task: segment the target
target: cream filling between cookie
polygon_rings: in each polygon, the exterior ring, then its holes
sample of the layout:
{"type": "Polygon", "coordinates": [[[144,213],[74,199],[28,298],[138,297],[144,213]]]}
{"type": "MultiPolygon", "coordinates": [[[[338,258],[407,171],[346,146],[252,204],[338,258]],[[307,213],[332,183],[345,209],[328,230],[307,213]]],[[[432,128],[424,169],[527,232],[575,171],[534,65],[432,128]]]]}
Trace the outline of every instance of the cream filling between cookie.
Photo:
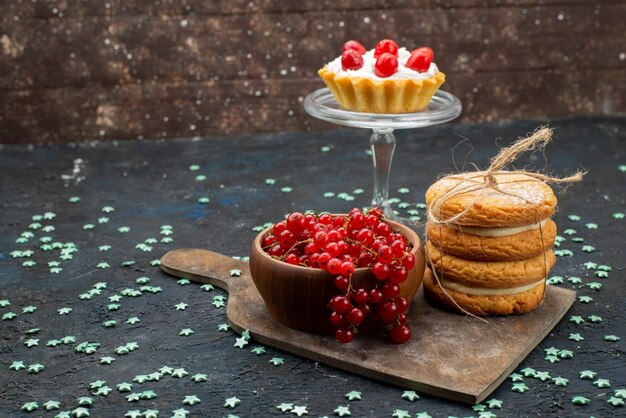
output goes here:
{"type": "Polygon", "coordinates": [[[527,285],[509,288],[486,288],[472,287],[446,280],[441,280],[443,287],[462,293],[479,296],[489,296],[512,295],[522,293],[527,291],[542,283],[543,279],[527,285]]]}
{"type": "Polygon", "coordinates": [[[448,224],[449,227],[460,231],[467,234],[485,237],[502,237],[509,236],[528,231],[537,230],[544,227],[547,220],[543,220],[542,222],[514,227],[477,227],[448,224]]]}

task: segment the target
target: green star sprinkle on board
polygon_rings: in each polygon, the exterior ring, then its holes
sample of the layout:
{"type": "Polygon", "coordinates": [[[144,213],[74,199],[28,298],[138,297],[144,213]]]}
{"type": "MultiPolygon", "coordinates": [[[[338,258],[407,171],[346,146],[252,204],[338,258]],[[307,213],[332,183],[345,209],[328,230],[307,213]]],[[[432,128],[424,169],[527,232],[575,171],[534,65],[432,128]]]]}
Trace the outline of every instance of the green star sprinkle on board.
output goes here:
{"type": "Polygon", "coordinates": [[[514,383],[511,389],[512,391],[520,393],[524,393],[529,390],[528,386],[526,384],[522,383],[514,383]]]}
{"type": "Polygon", "coordinates": [[[184,368],[177,368],[172,371],[171,376],[177,378],[182,378],[189,374],[188,373],[184,368]]]}
{"type": "Polygon", "coordinates": [[[181,336],[189,336],[195,333],[194,332],[194,331],[190,328],[185,328],[180,331],[178,335],[181,336]]]}
{"type": "Polygon", "coordinates": [[[582,251],[585,252],[589,253],[597,251],[595,250],[597,249],[593,246],[589,245],[583,245],[581,248],[582,251]]]}
{"type": "Polygon", "coordinates": [[[595,223],[586,223],[585,225],[587,229],[592,229],[596,230],[598,229],[598,225],[595,223]]]}
{"type": "Polygon", "coordinates": [[[587,405],[590,401],[591,400],[583,396],[574,396],[573,398],[572,396],[571,402],[576,405],[587,405]]]}
{"type": "Polygon", "coordinates": [[[579,342],[580,341],[584,340],[584,336],[583,338],[579,333],[570,333],[569,337],[567,337],[571,340],[579,342]]]}
{"type": "Polygon", "coordinates": [[[534,378],[544,381],[551,379],[551,377],[548,372],[536,372],[534,378]]]}
{"type": "Polygon", "coordinates": [[[30,348],[31,347],[38,346],[39,340],[40,339],[29,339],[24,341],[24,345],[25,345],[30,348]]]}
{"type": "Polygon", "coordinates": [[[118,323],[117,322],[116,320],[108,320],[103,323],[103,327],[109,328],[114,326],[118,323]]]}
{"type": "Polygon", "coordinates": [[[104,252],[109,251],[112,247],[109,245],[101,245],[98,247],[99,251],[104,252]]]}
{"type": "Polygon", "coordinates": [[[240,348],[240,349],[244,348],[249,342],[247,337],[243,336],[242,337],[236,338],[236,342],[235,342],[234,346],[240,348]]]}
{"type": "Polygon", "coordinates": [[[148,380],[148,376],[146,375],[136,375],[133,379],[133,381],[141,384],[147,381],[148,380]]]}
{"type": "Polygon", "coordinates": [[[349,416],[351,415],[351,413],[348,406],[343,406],[339,405],[341,406],[337,406],[333,411],[334,414],[340,416],[340,417],[349,416]]]}
{"type": "Polygon", "coordinates": [[[199,373],[192,376],[191,375],[191,380],[192,380],[197,383],[201,382],[205,382],[209,379],[208,378],[207,374],[201,374],[199,373]]]}
{"type": "Polygon", "coordinates": [[[97,396],[106,396],[113,390],[108,386],[104,386],[99,388],[93,393],[93,394],[97,396]]]}
{"type": "Polygon", "coordinates": [[[605,335],[604,338],[605,341],[612,342],[616,342],[620,340],[620,337],[619,337],[615,335],[605,335]]]}
{"type": "Polygon", "coordinates": [[[509,375],[509,378],[514,382],[522,382],[524,376],[520,374],[516,373],[513,373],[509,375]]]}
{"type": "Polygon", "coordinates": [[[585,322],[583,318],[580,316],[571,316],[569,319],[569,321],[575,323],[579,325],[584,322],[585,322]]]}
{"type": "Polygon", "coordinates": [[[600,290],[600,289],[602,286],[602,284],[598,282],[590,282],[585,285],[588,287],[592,290],[600,290]]]}
{"type": "Polygon", "coordinates": [[[70,413],[75,417],[78,418],[86,417],[90,416],[90,413],[88,409],[83,407],[79,407],[75,409],[70,413]]]}
{"type": "Polygon", "coordinates": [[[172,375],[174,369],[166,365],[159,369],[159,373],[162,375],[172,375]]]}
{"type": "Polygon", "coordinates": [[[93,230],[95,227],[95,225],[93,224],[84,224],[83,226],[83,230],[93,230]]]}
{"type": "Polygon", "coordinates": [[[269,360],[269,363],[275,366],[283,365],[284,363],[284,359],[280,357],[273,357],[273,358],[269,360]]]}
{"type": "Polygon", "coordinates": [[[560,386],[565,387],[569,381],[568,379],[561,377],[553,377],[552,380],[556,386],[560,386]]]}
{"type": "Polygon", "coordinates": [[[147,375],[148,381],[159,381],[163,374],[158,371],[147,375]]]}
{"type": "Polygon", "coordinates": [[[362,393],[359,391],[351,391],[346,394],[345,395],[345,396],[349,401],[360,400],[362,399],[362,393]]]}
{"type": "Polygon", "coordinates": [[[126,320],[126,322],[127,324],[134,325],[140,322],[140,319],[137,317],[131,317],[126,320]]]}
{"type": "Polygon", "coordinates": [[[578,284],[582,283],[582,279],[578,277],[573,276],[568,278],[568,282],[572,283],[573,284],[578,284]]]}
{"type": "Polygon", "coordinates": [[[184,418],[188,416],[189,415],[189,411],[188,411],[183,408],[179,408],[179,409],[173,411],[173,414],[171,418],[184,418]]]}
{"type": "Polygon", "coordinates": [[[218,331],[221,332],[225,332],[229,330],[230,328],[229,324],[225,323],[218,325],[218,331]]]}
{"type": "Polygon", "coordinates": [[[422,412],[420,412],[416,413],[416,418],[431,418],[433,417],[426,412],[424,411],[422,412]]]}
{"type": "Polygon", "coordinates": [[[143,413],[143,418],[157,418],[159,413],[159,411],[158,410],[148,409],[150,410],[145,410],[143,413]]]}
{"type": "Polygon", "coordinates": [[[479,414],[478,418],[496,418],[497,416],[497,415],[490,411],[484,411],[479,414]]]}
{"type": "Polygon", "coordinates": [[[613,213],[612,216],[615,219],[624,219],[626,216],[624,213],[618,212],[617,213],[613,213]]]}
{"type": "Polygon", "coordinates": [[[485,405],[481,404],[476,404],[472,406],[472,410],[476,412],[481,412],[486,410],[486,409],[485,405]]]}
{"type": "Polygon", "coordinates": [[[107,310],[112,311],[116,311],[120,309],[121,307],[121,305],[116,303],[112,303],[107,305],[107,310]]]}
{"type": "Polygon", "coordinates": [[[177,311],[184,310],[188,307],[188,304],[181,302],[181,303],[174,305],[177,311]]]}
{"type": "Polygon", "coordinates": [[[101,262],[96,265],[97,270],[98,269],[103,269],[110,268],[110,264],[106,262],[101,262]]]}
{"type": "Polygon", "coordinates": [[[242,273],[242,271],[238,269],[232,269],[229,271],[229,275],[232,277],[240,277],[242,273]]]}
{"type": "Polygon", "coordinates": [[[188,279],[184,279],[184,278],[176,281],[176,283],[182,286],[189,285],[191,283],[188,279]]]}
{"type": "Polygon", "coordinates": [[[582,218],[580,216],[573,214],[568,216],[568,219],[573,222],[577,222],[581,220],[582,218]]]}
{"type": "Polygon", "coordinates": [[[589,296],[585,295],[583,295],[578,297],[579,302],[587,304],[593,302],[593,298],[589,296]]]}
{"type": "Polygon", "coordinates": [[[123,382],[116,385],[116,387],[119,392],[129,392],[132,390],[132,386],[133,386],[131,383],[123,382]]]}
{"type": "Polygon", "coordinates": [[[77,402],[79,406],[91,406],[93,403],[93,398],[85,396],[77,398],[77,402]]]}
{"type": "MultiPolygon", "coordinates": [[[[36,262],[31,260],[26,260],[28,261],[24,261],[22,264],[23,267],[34,267],[36,264],[36,262]]],[[[62,257],[63,259],[63,256],[62,257]]],[[[71,259],[71,256],[70,257],[71,259]]]]}
{"type": "Polygon", "coordinates": [[[128,395],[127,394],[126,398],[128,402],[135,402],[140,400],[140,393],[132,393],[128,395]]]}
{"type": "Polygon", "coordinates": [[[261,355],[265,353],[266,353],[266,351],[265,347],[261,346],[256,346],[258,347],[254,347],[251,351],[252,353],[257,355],[261,355]]]}
{"type": "Polygon", "coordinates": [[[615,407],[620,406],[624,406],[625,404],[624,399],[615,397],[610,397],[606,402],[615,407]]]}
{"type": "Polygon", "coordinates": [[[241,401],[236,397],[232,397],[225,399],[224,407],[231,408],[233,408],[238,405],[241,401]]]}
{"type": "Polygon", "coordinates": [[[130,232],[131,228],[127,226],[122,226],[116,229],[120,233],[126,233],[130,232]]]}
{"type": "Polygon", "coordinates": [[[559,353],[559,349],[555,348],[556,347],[552,347],[544,349],[544,352],[548,355],[556,355],[559,353]]]}
{"type": "Polygon", "coordinates": [[[17,316],[18,315],[13,312],[7,312],[2,316],[2,320],[11,320],[17,317],[17,316]]]}
{"type": "Polygon", "coordinates": [[[155,259],[150,261],[150,265],[153,267],[160,266],[161,264],[160,260],[159,259],[155,259]]]}
{"type": "Polygon", "coordinates": [[[60,402],[53,400],[49,400],[44,403],[43,402],[43,406],[46,410],[50,411],[51,410],[56,410],[60,409],[60,402]]]}
{"type": "Polygon", "coordinates": [[[549,355],[544,358],[547,362],[548,361],[553,364],[560,361],[560,358],[556,356],[552,355],[549,355]]]}
{"type": "Polygon", "coordinates": [[[74,204],[80,202],[80,197],[76,196],[74,196],[69,198],[68,197],[68,202],[74,204]]]}
{"type": "Polygon", "coordinates": [[[21,410],[28,412],[31,412],[39,408],[39,406],[37,402],[28,402],[24,404],[23,404],[21,408],[21,410]]]}
{"type": "Polygon", "coordinates": [[[562,276],[553,276],[547,279],[547,282],[549,285],[553,285],[562,284],[564,279],[563,278],[562,276]]]}
{"type": "Polygon", "coordinates": [[[585,371],[581,371],[579,376],[580,376],[581,379],[594,379],[597,374],[597,373],[590,370],[583,370],[585,371]]]}
{"type": "Polygon", "coordinates": [[[22,314],[27,314],[34,313],[37,309],[37,307],[33,306],[27,306],[22,309],[22,314]]]}
{"type": "Polygon", "coordinates": [[[599,270],[595,272],[595,276],[599,278],[608,278],[609,276],[608,272],[599,270]]]}
{"type": "Polygon", "coordinates": [[[615,389],[614,391],[614,395],[617,397],[621,398],[626,399],[626,389],[622,388],[618,389],[615,389]]]}
{"type": "Polygon", "coordinates": [[[276,408],[280,410],[282,412],[288,412],[292,410],[294,405],[292,404],[294,403],[282,403],[278,405],[276,405],[276,408]]]}
{"type": "Polygon", "coordinates": [[[19,360],[20,361],[13,361],[9,367],[11,370],[18,371],[26,368],[26,367],[23,361],[19,360]]]}
{"type": "Polygon", "coordinates": [[[73,336],[68,336],[61,338],[61,342],[66,345],[73,344],[76,342],[76,338],[73,336]]]}
{"type": "Polygon", "coordinates": [[[590,322],[595,323],[603,322],[602,321],[602,317],[595,315],[591,315],[587,318],[590,322]]]}
{"type": "Polygon", "coordinates": [[[264,181],[265,184],[268,185],[274,185],[276,182],[276,180],[272,178],[266,178],[264,181]]]}
{"type": "Polygon", "coordinates": [[[35,334],[40,332],[42,330],[39,328],[32,328],[30,329],[25,331],[25,334],[30,335],[35,334]]]}
{"type": "Polygon", "coordinates": [[[115,362],[115,358],[106,356],[100,358],[100,362],[101,364],[110,365],[114,360],[115,362]]]}
{"type": "Polygon", "coordinates": [[[157,395],[153,390],[147,390],[140,393],[140,398],[143,399],[152,399],[158,396],[157,395]]]}
{"type": "Polygon", "coordinates": [[[525,368],[521,370],[521,372],[524,376],[525,377],[535,377],[537,372],[535,369],[528,367],[525,368]]]}
{"type": "Polygon", "coordinates": [[[555,250],[554,253],[556,256],[561,257],[573,257],[574,253],[570,250],[565,249],[561,249],[559,250],[555,250]]]}
{"type": "Polygon", "coordinates": [[[414,391],[410,390],[409,391],[405,391],[403,392],[401,398],[413,402],[419,399],[419,395],[414,391]]]}
{"type": "Polygon", "coordinates": [[[107,217],[99,217],[97,220],[99,224],[104,224],[108,223],[110,219],[107,217]]]}
{"type": "Polygon", "coordinates": [[[183,404],[192,406],[196,404],[201,402],[200,398],[199,398],[195,395],[186,395],[184,399],[183,400],[183,404]]]}
{"type": "Polygon", "coordinates": [[[611,382],[607,379],[598,379],[592,383],[599,388],[607,388],[611,386],[610,383],[611,382]]]}
{"type": "Polygon", "coordinates": [[[307,415],[308,413],[307,406],[305,405],[303,406],[294,406],[292,410],[290,412],[298,416],[307,415]]]}
{"type": "Polygon", "coordinates": [[[292,188],[287,186],[280,188],[280,191],[284,193],[288,193],[292,192],[292,188]]]}
{"type": "Polygon", "coordinates": [[[392,417],[395,418],[411,418],[411,416],[407,410],[395,409],[392,414],[392,417]]]}
{"type": "Polygon", "coordinates": [[[124,417],[133,418],[139,418],[143,417],[143,412],[139,410],[128,410],[124,416],[124,417]]]}
{"type": "Polygon", "coordinates": [[[570,350],[560,350],[558,354],[560,358],[567,359],[573,358],[573,352],[570,350]]]}
{"type": "Polygon", "coordinates": [[[590,261],[586,262],[582,265],[587,269],[589,269],[593,270],[597,269],[598,264],[590,261]]]}
{"type": "Polygon", "coordinates": [[[106,381],[100,380],[96,380],[96,381],[89,383],[89,388],[93,390],[93,389],[97,389],[104,386],[106,383],[106,381]]]}
{"type": "Polygon", "coordinates": [[[208,204],[210,201],[209,197],[205,197],[207,196],[198,198],[198,203],[203,204],[208,204]]]}
{"type": "Polygon", "coordinates": [[[2,299],[4,300],[0,300],[0,308],[4,308],[10,306],[10,301],[6,299],[2,299]]]}
{"type": "Polygon", "coordinates": [[[487,401],[486,402],[487,406],[491,409],[501,409],[503,404],[504,403],[500,400],[494,398],[487,401]]]}
{"type": "Polygon", "coordinates": [[[209,284],[205,284],[201,286],[200,285],[200,289],[206,292],[209,292],[214,290],[214,286],[213,286],[209,284]]]}

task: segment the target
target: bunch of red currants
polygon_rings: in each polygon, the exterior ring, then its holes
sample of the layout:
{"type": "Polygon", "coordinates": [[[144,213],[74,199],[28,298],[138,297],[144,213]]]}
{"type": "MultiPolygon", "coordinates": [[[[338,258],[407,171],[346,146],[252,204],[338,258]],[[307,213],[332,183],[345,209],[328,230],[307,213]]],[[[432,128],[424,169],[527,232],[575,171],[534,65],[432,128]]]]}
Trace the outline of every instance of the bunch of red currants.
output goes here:
{"type": "Polygon", "coordinates": [[[398,344],[410,340],[411,332],[406,320],[410,301],[400,295],[400,286],[407,278],[416,261],[411,251],[412,246],[402,234],[394,230],[385,222],[382,211],[378,208],[363,210],[354,207],[347,215],[339,215],[292,212],[286,219],[275,224],[269,234],[264,237],[261,244],[264,250],[273,257],[291,264],[322,269],[333,275],[338,294],[329,301],[330,321],[336,329],[335,336],[340,343],[347,343],[351,341],[359,326],[368,317],[385,325],[391,325],[390,338],[398,344]],[[351,279],[356,268],[370,268],[377,282],[371,289],[353,287],[351,279]]]}

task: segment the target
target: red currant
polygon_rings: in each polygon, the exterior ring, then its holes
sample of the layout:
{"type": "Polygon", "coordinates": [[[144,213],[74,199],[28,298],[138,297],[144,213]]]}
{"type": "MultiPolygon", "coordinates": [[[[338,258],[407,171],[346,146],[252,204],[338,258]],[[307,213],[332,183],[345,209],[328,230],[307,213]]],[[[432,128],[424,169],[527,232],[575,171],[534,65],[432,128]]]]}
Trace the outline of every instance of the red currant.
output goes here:
{"type": "Polygon", "coordinates": [[[398,313],[398,309],[394,302],[387,302],[379,306],[378,313],[383,323],[387,324],[391,324],[395,320],[398,313]]]}
{"type": "Polygon", "coordinates": [[[347,277],[341,276],[336,276],[334,280],[334,284],[337,289],[342,290],[347,290],[349,287],[349,280],[347,277]]]}
{"type": "Polygon", "coordinates": [[[340,259],[336,258],[332,258],[328,261],[327,266],[327,271],[331,274],[336,275],[341,273],[341,269],[342,263],[340,259]]]}
{"type": "Polygon", "coordinates": [[[409,307],[409,303],[406,298],[402,297],[403,296],[399,296],[394,299],[394,302],[398,308],[399,313],[404,314],[408,312],[409,307]]]}
{"type": "Polygon", "coordinates": [[[274,224],[273,229],[273,234],[276,235],[280,234],[283,231],[287,229],[286,223],[285,221],[281,221],[279,222],[274,224]]]}
{"type": "Polygon", "coordinates": [[[382,292],[378,289],[375,288],[370,291],[369,299],[372,304],[377,304],[381,303],[384,299],[384,296],[382,292]]]}
{"type": "Polygon", "coordinates": [[[379,262],[375,262],[372,267],[372,272],[377,279],[380,280],[384,280],[388,278],[390,273],[390,270],[389,265],[379,262]]]}
{"type": "Polygon", "coordinates": [[[355,269],[354,263],[350,261],[344,261],[341,265],[340,267],[340,271],[343,276],[349,277],[354,273],[355,269]]]}
{"type": "Polygon", "coordinates": [[[415,265],[416,262],[415,257],[411,252],[407,253],[406,254],[402,260],[402,263],[407,270],[411,270],[415,265]]]}
{"type": "Polygon", "coordinates": [[[408,275],[407,269],[402,265],[393,265],[390,272],[389,279],[393,282],[399,284],[403,282],[407,279],[408,275]]]}
{"type": "Polygon", "coordinates": [[[325,231],[320,230],[314,234],[314,240],[313,242],[319,247],[323,247],[329,242],[328,235],[325,231]]]}
{"type": "Polygon", "coordinates": [[[376,260],[379,262],[387,264],[391,262],[393,259],[393,255],[391,247],[390,247],[386,245],[381,245],[377,251],[377,255],[376,260]]]}
{"type": "Polygon", "coordinates": [[[397,284],[392,282],[386,281],[383,285],[381,289],[381,291],[384,297],[388,299],[392,299],[398,296],[400,292],[400,288],[397,284]]]}
{"type": "Polygon", "coordinates": [[[336,312],[332,312],[329,317],[331,324],[335,327],[340,327],[346,325],[346,321],[344,319],[343,315],[340,314],[336,312]]]}
{"type": "Polygon", "coordinates": [[[335,311],[340,314],[342,314],[346,312],[352,307],[351,304],[348,299],[344,296],[335,296],[330,302],[330,307],[335,311]]]}
{"type": "Polygon", "coordinates": [[[335,335],[336,338],[338,342],[343,343],[348,343],[352,341],[353,337],[353,332],[348,328],[344,327],[336,330],[335,335]]]}
{"type": "Polygon", "coordinates": [[[372,265],[374,261],[374,258],[371,253],[365,251],[360,254],[358,259],[357,262],[357,266],[360,267],[368,267],[372,265]]]}
{"type": "Polygon", "coordinates": [[[411,329],[405,324],[400,325],[395,325],[392,329],[390,336],[392,340],[396,343],[400,344],[405,343],[411,338],[411,329]]]}
{"type": "Polygon", "coordinates": [[[289,249],[295,244],[296,240],[296,236],[290,230],[286,230],[281,232],[278,236],[278,241],[281,247],[282,247],[287,250],[289,249]]]}
{"type": "Polygon", "coordinates": [[[393,255],[396,258],[402,258],[406,250],[406,243],[401,239],[395,239],[390,245],[393,255]]]}
{"type": "Polygon", "coordinates": [[[286,255],[285,254],[284,261],[286,262],[293,265],[299,265],[299,257],[294,253],[290,253],[286,255]]]}
{"type": "Polygon", "coordinates": [[[361,288],[360,288],[352,295],[354,302],[355,302],[360,305],[364,305],[368,302],[370,298],[369,294],[365,289],[361,288]]]}
{"type": "Polygon", "coordinates": [[[321,269],[327,270],[327,267],[328,263],[332,257],[328,252],[322,252],[324,253],[320,253],[319,257],[317,258],[317,262],[321,269]]]}
{"type": "Polygon", "coordinates": [[[397,56],[398,52],[398,46],[395,41],[388,39],[383,39],[376,45],[374,53],[374,58],[378,58],[380,56],[384,53],[388,53],[393,56],[397,56]]]}
{"type": "Polygon", "coordinates": [[[361,54],[354,50],[350,50],[343,51],[341,59],[342,70],[346,71],[347,70],[357,70],[363,67],[363,58],[361,54]]]}
{"type": "Polygon", "coordinates": [[[384,78],[388,77],[392,75],[396,72],[398,68],[398,64],[397,57],[389,53],[382,53],[377,59],[374,67],[374,71],[375,75],[379,77],[384,78]]]}
{"type": "Polygon", "coordinates": [[[274,244],[276,242],[276,238],[274,235],[270,234],[271,235],[267,235],[262,239],[261,244],[262,248],[267,248],[274,244]]]}
{"type": "Polygon", "coordinates": [[[345,314],[345,320],[349,323],[354,325],[358,325],[364,320],[365,316],[361,309],[355,307],[351,309],[345,314]]]}
{"type": "Polygon", "coordinates": [[[326,225],[331,225],[333,221],[333,217],[329,214],[326,213],[322,214],[318,217],[318,223],[320,223],[326,225]]]}

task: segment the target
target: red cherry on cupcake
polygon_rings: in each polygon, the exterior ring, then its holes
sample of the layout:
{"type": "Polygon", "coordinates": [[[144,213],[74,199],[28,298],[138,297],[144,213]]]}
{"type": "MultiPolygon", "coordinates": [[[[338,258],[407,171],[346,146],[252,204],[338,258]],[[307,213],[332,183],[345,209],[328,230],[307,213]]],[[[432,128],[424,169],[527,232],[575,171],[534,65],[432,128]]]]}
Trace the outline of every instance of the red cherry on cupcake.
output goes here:
{"type": "Polygon", "coordinates": [[[390,76],[396,72],[398,67],[398,62],[396,56],[385,52],[379,56],[375,64],[374,68],[374,72],[378,77],[385,78],[390,76]]]}
{"type": "Polygon", "coordinates": [[[398,52],[398,46],[393,40],[387,39],[382,39],[376,46],[374,54],[374,57],[377,58],[384,53],[388,53],[397,56],[398,52]]]}
{"type": "Polygon", "coordinates": [[[360,69],[363,65],[363,59],[361,54],[355,50],[349,49],[351,50],[345,50],[342,55],[341,60],[342,68],[345,72],[345,70],[356,70],[360,69]]]}
{"type": "Polygon", "coordinates": [[[350,50],[353,50],[357,52],[361,55],[365,54],[366,50],[362,44],[355,40],[350,40],[343,44],[343,52],[350,50]]]}
{"type": "Polygon", "coordinates": [[[434,58],[434,54],[431,48],[427,47],[422,47],[414,50],[411,54],[405,65],[406,67],[419,72],[427,72],[434,58]]]}

